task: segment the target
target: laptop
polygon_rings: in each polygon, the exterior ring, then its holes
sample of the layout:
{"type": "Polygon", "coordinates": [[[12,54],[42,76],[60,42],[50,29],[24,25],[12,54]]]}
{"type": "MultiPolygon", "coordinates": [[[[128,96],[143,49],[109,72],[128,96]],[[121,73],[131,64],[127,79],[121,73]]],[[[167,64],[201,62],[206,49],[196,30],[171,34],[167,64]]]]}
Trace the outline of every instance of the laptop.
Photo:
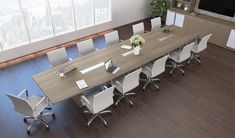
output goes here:
{"type": "Polygon", "coordinates": [[[111,58],[105,63],[105,67],[106,71],[111,72],[109,73],[115,74],[120,68],[121,67],[117,67],[113,65],[112,58],[111,58]]]}
{"type": "Polygon", "coordinates": [[[73,71],[74,70],[78,69],[77,68],[74,64],[70,64],[65,66],[60,67],[58,71],[60,72],[58,73],[62,73],[66,74],[73,71]]]}

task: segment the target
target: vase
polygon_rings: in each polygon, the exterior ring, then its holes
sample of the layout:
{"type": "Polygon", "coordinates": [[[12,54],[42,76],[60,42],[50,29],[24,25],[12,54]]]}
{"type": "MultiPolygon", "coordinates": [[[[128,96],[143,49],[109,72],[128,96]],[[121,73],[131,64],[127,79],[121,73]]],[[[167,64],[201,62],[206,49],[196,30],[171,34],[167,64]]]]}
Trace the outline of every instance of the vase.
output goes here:
{"type": "Polygon", "coordinates": [[[140,51],[140,46],[136,46],[134,49],[134,55],[139,55],[140,51]]]}

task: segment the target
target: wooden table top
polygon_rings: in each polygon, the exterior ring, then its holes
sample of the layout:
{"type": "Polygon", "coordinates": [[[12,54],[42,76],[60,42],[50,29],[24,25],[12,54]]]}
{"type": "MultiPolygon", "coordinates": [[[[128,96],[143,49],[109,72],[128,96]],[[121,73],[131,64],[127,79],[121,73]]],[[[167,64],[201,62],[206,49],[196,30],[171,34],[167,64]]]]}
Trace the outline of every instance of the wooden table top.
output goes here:
{"type": "Polygon", "coordinates": [[[140,51],[140,55],[136,56],[133,53],[125,57],[120,55],[129,51],[129,50],[122,49],[120,46],[125,45],[130,45],[129,39],[119,43],[101,50],[94,52],[59,66],[50,69],[44,72],[34,75],[33,79],[53,104],[54,104],[81,94],[85,91],[96,86],[112,80],[129,72],[139,68],[144,65],[178,48],[183,46],[188,43],[194,40],[198,35],[197,33],[192,33],[182,28],[179,28],[175,26],[169,26],[172,31],[170,34],[163,33],[162,31],[164,28],[158,31],[149,32],[142,35],[145,38],[146,42],[142,48],[144,48],[140,51]],[[87,73],[83,75],[80,71],[84,69],[88,68],[102,62],[106,62],[111,57],[115,66],[119,66],[121,68],[116,74],[106,73],[105,67],[101,67],[87,73]],[[73,66],[77,67],[77,69],[67,74],[61,79],[56,73],[60,67],[65,66],[70,64],[73,66]],[[82,79],[85,80],[89,87],[85,89],[80,90],[77,86],[75,82],[82,79]],[[162,41],[158,39],[163,38],[170,35],[172,36],[162,41]]]}

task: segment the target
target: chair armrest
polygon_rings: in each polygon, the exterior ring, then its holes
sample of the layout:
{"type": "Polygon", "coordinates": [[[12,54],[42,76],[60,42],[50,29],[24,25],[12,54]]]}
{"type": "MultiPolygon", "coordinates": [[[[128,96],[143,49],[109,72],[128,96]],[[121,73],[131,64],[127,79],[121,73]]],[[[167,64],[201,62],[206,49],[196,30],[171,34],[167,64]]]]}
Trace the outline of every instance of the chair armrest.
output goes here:
{"type": "Polygon", "coordinates": [[[28,90],[25,89],[21,91],[17,96],[17,97],[21,97],[23,93],[24,94],[25,92],[27,98],[28,96],[28,90]]]}
{"type": "Polygon", "coordinates": [[[85,102],[81,104],[89,105],[90,107],[91,103],[89,101],[86,97],[82,95],[81,98],[82,102],[83,101],[85,102]]]}
{"type": "Polygon", "coordinates": [[[102,87],[102,91],[107,89],[108,87],[106,85],[102,85],[104,86],[100,86],[102,87]]]}
{"type": "Polygon", "coordinates": [[[150,68],[147,66],[144,67],[149,71],[152,72],[151,68],[150,68]]]}
{"type": "Polygon", "coordinates": [[[45,100],[47,100],[47,104],[48,103],[48,99],[46,97],[45,95],[35,106],[34,109],[35,111],[41,103],[45,100]]]}
{"type": "Polygon", "coordinates": [[[178,56],[179,56],[181,55],[177,52],[181,52],[181,50],[176,50],[178,51],[175,51],[171,53],[170,54],[178,56]]]}
{"type": "Polygon", "coordinates": [[[122,89],[122,85],[119,81],[115,81],[117,85],[118,84],[122,89]]]}

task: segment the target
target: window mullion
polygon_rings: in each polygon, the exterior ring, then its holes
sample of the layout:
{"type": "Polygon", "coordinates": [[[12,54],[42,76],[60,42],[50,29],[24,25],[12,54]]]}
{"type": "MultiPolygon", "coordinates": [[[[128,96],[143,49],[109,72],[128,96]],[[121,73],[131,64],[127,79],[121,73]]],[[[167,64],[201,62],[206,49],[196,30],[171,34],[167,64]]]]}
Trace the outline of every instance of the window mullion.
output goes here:
{"type": "Polygon", "coordinates": [[[47,0],[48,11],[51,24],[54,37],[56,35],[55,30],[55,28],[52,17],[51,8],[49,0],[47,0]]]}
{"type": "Polygon", "coordinates": [[[26,31],[28,38],[30,44],[31,42],[31,37],[30,39],[29,29],[27,25],[27,24],[23,10],[21,0],[18,0],[18,2],[20,10],[23,20],[23,21],[26,31]]]}
{"type": "Polygon", "coordinates": [[[93,18],[94,22],[94,25],[96,25],[96,19],[95,8],[95,4],[94,0],[92,0],[93,13],[94,20],[93,18]]]}
{"type": "Polygon", "coordinates": [[[75,30],[77,30],[76,18],[75,9],[74,0],[70,0],[72,1],[72,5],[73,15],[74,20],[75,30]]]}

